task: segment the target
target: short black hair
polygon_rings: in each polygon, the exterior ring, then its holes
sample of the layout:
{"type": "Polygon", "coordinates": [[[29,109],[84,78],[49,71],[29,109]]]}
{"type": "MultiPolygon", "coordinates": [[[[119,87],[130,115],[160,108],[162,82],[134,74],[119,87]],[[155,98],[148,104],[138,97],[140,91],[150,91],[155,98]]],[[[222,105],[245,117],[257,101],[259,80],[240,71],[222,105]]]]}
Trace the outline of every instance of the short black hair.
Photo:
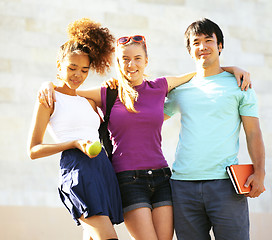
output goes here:
{"type": "Polygon", "coordinates": [[[222,46],[222,50],[224,46],[224,38],[223,33],[219,26],[217,24],[210,20],[206,18],[203,18],[203,19],[193,22],[186,30],[184,35],[186,47],[189,53],[190,53],[191,48],[190,47],[190,35],[199,35],[203,34],[208,36],[212,36],[214,32],[217,38],[217,42],[218,46],[221,42],[222,46]]]}

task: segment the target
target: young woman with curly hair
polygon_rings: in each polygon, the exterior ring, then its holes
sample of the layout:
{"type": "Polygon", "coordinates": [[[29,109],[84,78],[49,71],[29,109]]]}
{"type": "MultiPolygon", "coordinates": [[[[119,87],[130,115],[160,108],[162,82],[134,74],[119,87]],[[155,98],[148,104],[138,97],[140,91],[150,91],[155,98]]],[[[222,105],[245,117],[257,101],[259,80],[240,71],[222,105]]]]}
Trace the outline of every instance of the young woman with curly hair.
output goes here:
{"type": "Polygon", "coordinates": [[[88,75],[90,69],[100,74],[102,74],[109,69],[112,59],[114,38],[109,32],[107,28],[102,28],[99,23],[94,22],[89,19],[84,18],[70,24],[68,28],[69,40],[60,47],[59,53],[57,59],[57,66],[58,70],[57,79],[60,80],[59,84],[56,88],[56,101],[53,108],[46,108],[44,105],[37,103],[33,118],[33,123],[29,143],[29,155],[31,159],[40,158],[62,152],[60,163],[60,179],[59,194],[62,201],[78,225],[82,224],[84,231],[84,239],[118,239],[112,224],[118,224],[123,222],[121,199],[119,188],[115,173],[109,160],[103,148],[101,152],[95,156],[90,156],[86,149],[87,144],[99,139],[98,132],[98,128],[100,124],[100,118],[97,111],[97,107],[94,101],[81,97],[76,94],[76,89],[84,82],[88,75]],[[48,125],[57,142],[54,144],[43,143],[43,138],[48,125]]]}

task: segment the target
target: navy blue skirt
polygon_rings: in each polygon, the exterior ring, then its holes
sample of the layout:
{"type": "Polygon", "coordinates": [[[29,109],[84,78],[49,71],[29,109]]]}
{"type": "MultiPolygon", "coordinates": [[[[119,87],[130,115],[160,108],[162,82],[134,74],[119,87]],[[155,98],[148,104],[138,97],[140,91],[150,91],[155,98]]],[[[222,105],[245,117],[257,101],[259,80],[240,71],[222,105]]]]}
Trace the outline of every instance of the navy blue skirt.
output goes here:
{"type": "Polygon", "coordinates": [[[96,215],[103,215],[108,216],[113,224],[118,224],[123,222],[122,206],[121,201],[121,197],[117,179],[113,168],[103,148],[98,157],[90,158],[88,156],[78,149],[70,149],[62,152],[60,163],[60,175],[59,194],[62,201],[78,225],[80,225],[79,219],[82,215],[86,218],[96,215]]]}

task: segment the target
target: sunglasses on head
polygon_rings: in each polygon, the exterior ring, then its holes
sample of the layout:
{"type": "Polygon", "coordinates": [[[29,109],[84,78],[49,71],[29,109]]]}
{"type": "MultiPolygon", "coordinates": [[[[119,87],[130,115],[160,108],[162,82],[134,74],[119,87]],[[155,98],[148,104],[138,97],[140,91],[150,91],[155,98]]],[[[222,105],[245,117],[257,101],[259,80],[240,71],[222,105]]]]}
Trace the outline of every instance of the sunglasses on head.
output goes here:
{"type": "Polygon", "coordinates": [[[136,35],[134,36],[130,36],[120,37],[117,41],[117,45],[121,44],[125,44],[129,42],[131,38],[133,40],[131,41],[137,42],[139,43],[144,42],[144,43],[146,47],[145,41],[145,37],[140,35],[136,35]]]}

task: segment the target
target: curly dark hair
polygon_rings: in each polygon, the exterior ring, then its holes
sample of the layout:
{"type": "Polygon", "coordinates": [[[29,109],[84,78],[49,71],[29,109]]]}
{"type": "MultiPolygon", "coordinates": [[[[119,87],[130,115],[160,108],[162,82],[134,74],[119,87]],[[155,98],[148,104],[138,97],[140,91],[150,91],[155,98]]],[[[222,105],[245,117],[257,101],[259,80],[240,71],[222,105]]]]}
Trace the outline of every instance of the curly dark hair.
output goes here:
{"type": "Polygon", "coordinates": [[[68,25],[67,30],[68,35],[69,39],[66,43],[61,46],[58,56],[58,60],[61,61],[67,54],[71,53],[82,52],[86,53],[89,57],[90,61],[90,69],[98,73],[99,74],[103,74],[110,69],[112,63],[112,59],[114,51],[114,45],[115,39],[111,33],[110,35],[109,29],[105,27],[101,27],[100,23],[95,22],[87,18],[83,18],[73,22],[68,25]]]}

